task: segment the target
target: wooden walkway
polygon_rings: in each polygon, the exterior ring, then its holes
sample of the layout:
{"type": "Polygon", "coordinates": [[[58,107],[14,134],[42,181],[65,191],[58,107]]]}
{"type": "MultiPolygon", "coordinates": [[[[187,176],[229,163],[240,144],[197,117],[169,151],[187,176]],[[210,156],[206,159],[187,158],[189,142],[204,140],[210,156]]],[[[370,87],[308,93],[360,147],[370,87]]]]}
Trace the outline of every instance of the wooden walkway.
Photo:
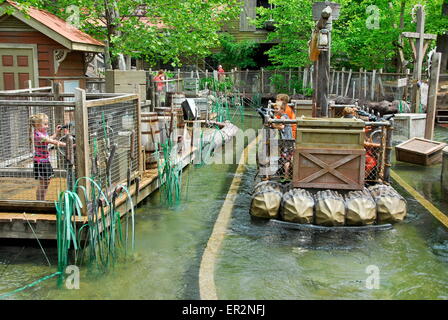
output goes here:
{"type": "MultiPolygon", "coordinates": [[[[0,238],[19,239],[35,239],[37,235],[38,239],[56,240],[56,214],[52,213],[22,213],[0,212],[0,238]]],[[[131,185],[130,191],[134,206],[141,202],[160,187],[160,179],[158,179],[158,172],[156,168],[149,170],[145,170],[141,178],[139,185],[138,197],[136,194],[136,184],[131,185]]],[[[116,201],[116,207],[122,218],[130,209],[126,196],[122,194],[116,201]]],[[[179,160],[182,164],[182,169],[192,162],[195,149],[192,149],[188,146],[184,151],[182,155],[179,155],[179,160]]],[[[76,217],[76,221],[79,227],[87,223],[87,216],[76,217]]],[[[33,184],[31,187],[35,192],[35,187],[33,184]]],[[[59,183],[54,183],[55,189],[59,183]]]]}

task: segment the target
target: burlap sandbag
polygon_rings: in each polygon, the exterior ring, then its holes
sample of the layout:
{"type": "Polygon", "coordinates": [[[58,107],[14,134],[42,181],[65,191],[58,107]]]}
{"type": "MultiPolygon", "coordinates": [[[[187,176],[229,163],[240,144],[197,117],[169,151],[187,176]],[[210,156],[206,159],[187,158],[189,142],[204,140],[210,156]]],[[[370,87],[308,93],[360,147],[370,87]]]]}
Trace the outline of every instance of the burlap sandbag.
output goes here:
{"type": "Polygon", "coordinates": [[[250,210],[251,215],[256,217],[270,219],[278,217],[279,210],[281,203],[282,197],[282,193],[268,185],[263,186],[259,186],[256,192],[253,194],[251,203],[250,210]]]}
{"type": "Polygon", "coordinates": [[[308,191],[301,189],[291,189],[283,195],[281,208],[280,211],[281,216],[284,221],[297,223],[304,224],[312,224],[314,216],[314,206],[315,202],[313,197],[308,191]]]}
{"type": "Polygon", "coordinates": [[[338,193],[334,191],[327,190],[325,191],[319,191],[316,195],[315,199],[316,203],[316,216],[315,218],[316,224],[326,226],[339,226],[344,225],[345,221],[345,203],[343,197],[338,193]]]}
{"type": "Polygon", "coordinates": [[[371,225],[375,223],[376,219],[376,204],[369,192],[366,188],[362,191],[356,191],[350,192],[345,196],[346,204],[346,225],[360,226],[363,225],[371,225]]]}
{"type": "Polygon", "coordinates": [[[394,223],[399,222],[404,220],[407,214],[407,205],[406,201],[395,189],[390,186],[378,184],[368,188],[372,196],[376,203],[377,214],[378,224],[390,223],[394,223]]]}
{"type": "Polygon", "coordinates": [[[269,187],[281,193],[283,188],[281,184],[277,182],[267,180],[269,181],[264,181],[260,182],[256,185],[255,185],[253,193],[254,194],[260,191],[261,189],[262,188],[269,187]]]}

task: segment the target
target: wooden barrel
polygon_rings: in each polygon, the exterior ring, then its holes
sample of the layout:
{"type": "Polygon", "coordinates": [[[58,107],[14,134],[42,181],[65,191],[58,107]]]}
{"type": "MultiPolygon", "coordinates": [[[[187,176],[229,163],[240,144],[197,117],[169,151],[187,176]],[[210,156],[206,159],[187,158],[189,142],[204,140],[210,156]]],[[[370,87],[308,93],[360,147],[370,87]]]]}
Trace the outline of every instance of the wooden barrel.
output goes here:
{"type": "Polygon", "coordinates": [[[185,94],[181,93],[177,93],[172,96],[172,104],[171,104],[175,109],[180,108],[181,108],[181,104],[186,100],[185,94]]]}
{"type": "Polygon", "coordinates": [[[185,101],[186,98],[184,93],[171,92],[167,92],[166,97],[166,106],[169,107],[173,106],[176,107],[180,107],[183,101],[185,101]]]}
{"type": "Polygon", "coordinates": [[[174,133],[177,128],[177,113],[175,112],[169,113],[164,114],[166,115],[158,115],[159,122],[160,128],[160,134],[161,144],[162,144],[166,143],[169,138],[170,132],[171,129],[174,133]],[[171,119],[173,119],[173,123],[171,127],[171,119]]]}
{"type": "Polygon", "coordinates": [[[157,168],[157,161],[154,154],[156,150],[156,144],[160,145],[161,141],[161,134],[158,117],[157,113],[153,112],[146,113],[141,113],[141,123],[142,139],[142,143],[144,147],[146,155],[146,161],[147,167],[152,168],[157,168]]]}

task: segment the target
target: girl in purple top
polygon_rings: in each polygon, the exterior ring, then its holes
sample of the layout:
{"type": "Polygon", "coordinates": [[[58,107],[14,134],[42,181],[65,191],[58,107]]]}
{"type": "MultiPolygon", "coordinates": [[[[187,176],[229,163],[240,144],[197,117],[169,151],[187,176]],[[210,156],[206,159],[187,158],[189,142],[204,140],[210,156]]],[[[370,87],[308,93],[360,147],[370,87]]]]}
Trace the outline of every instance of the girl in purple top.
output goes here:
{"type": "Polygon", "coordinates": [[[65,147],[66,144],[55,139],[63,127],[57,125],[56,132],[50,137],[47,132],[49,126],[48,123],[48,115],[41,113],[30,116],[30,123],[34,131],[33,135],[34,143],[33,170],[34,178],[40,182],[36,192],[36,199],[39,201],[44,201],[51,179],[54,175],[53,169],[50,162],[50,154],[48,148],[49,144],[65,147]]]}

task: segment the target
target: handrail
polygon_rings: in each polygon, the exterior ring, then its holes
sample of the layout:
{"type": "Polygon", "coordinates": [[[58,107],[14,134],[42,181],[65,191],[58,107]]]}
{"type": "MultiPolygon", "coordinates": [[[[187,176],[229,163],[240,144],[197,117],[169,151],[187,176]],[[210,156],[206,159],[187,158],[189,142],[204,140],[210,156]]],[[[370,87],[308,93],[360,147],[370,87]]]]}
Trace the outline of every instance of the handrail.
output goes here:
{"type": "Polygon", "coordinates": [[[75,106],[75,102],[63,101],[43,101],[39,100],[35,101],[25,100],[0,100],[0,106],[4,107],[5,106],[41,106],[62,107],[67,107],[65,106],[73,107],[75,106]]]}
{"type": "Polygon", "coordinates": [[[17,93],[30,93],[34,91],[41,91],[50,90],[53,88],[51,87],[41,87],[39,88],[32,88],[26,89],[12,90],[8,90],[0,91],[0,93],[10,94],[17,93]]]}
{"type": "Polygon", "coordinates": [[[91,107],[95,107],[108,105],[122,102],[127,101],[136,100],[140,97],[139,96],[135,94],[128,94],[120,96],[107,98],[86,101],[86,106],[87,108],[91,107]]]}

